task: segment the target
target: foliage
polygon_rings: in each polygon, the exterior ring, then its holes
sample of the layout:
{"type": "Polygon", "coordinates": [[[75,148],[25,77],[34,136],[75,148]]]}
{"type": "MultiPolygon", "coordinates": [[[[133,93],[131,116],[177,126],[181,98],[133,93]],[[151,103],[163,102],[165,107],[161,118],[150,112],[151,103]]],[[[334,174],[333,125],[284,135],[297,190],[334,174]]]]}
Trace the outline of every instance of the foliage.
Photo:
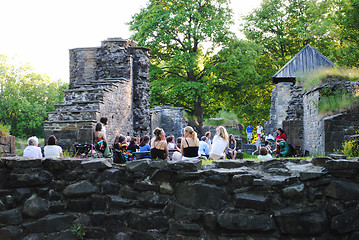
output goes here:
{"type": "Polygon", "coordinates": [[[62,90],[66,89],[69,85],[59,81],[50,81],[48,76],[35,73],[31,67],[27,64],[19,66],[11,63],[11,59],[4,55],[0,55],[0,122],[5,123],[11,126],[11,134],[17,136],[23,137],[32,136],[43,136],[43,121],[47,120],[48,114],[46,113],[54,110],[54,104],[62,102],[64,96],[62,90]]]}
{"type": "Polygon", "coordinates": [[[281,67],[287,62],[306,45],[310,44],[326,55],[329,55],[329,50],[334,43],[333,41],[335,25],[329,16],[333,10],[333,2],[329,0],[325,1],[315,0],[270,0],[263,1],[260,8],[255,10],[244,18],[244,22],[242,25],[243,32],[248,39],[264,47],[265,48],[267,57],[278,70],[281,67]]]}
{"type": "Polygon", "coordinates": [[[337,92],[332,95],[328,96],[321,96],[321,97],[318,104],[318,109],[319,113],[332,112],[342,109],[346,109],[354,103],[359,101],[358,97],[354,97],[353,94],[347,93],[344,94],[340,92],[337,92]]]}
{"type": "Polygon", "coordinates": [[[348,157],[358,157],[359,155],[359,144],[357,140],[353,140],[349,141],[346,141],[342,144],[343,150],[340,151],[348,157]]]}
{"type": "Polygon", "coordinates": [[[151,93],[151,100],[153,105],[168,105],[184,107],[185,111],[192,116],[196,116],[197,120],[201,127],[205,116],[209,116],[213,109],[218,110],[222,108],[212,100],[208,93],[211,90],[209,84],[212,78],[208,71],[213,48],[221,45],[229,39],[232,35],[229,30],[231,22],[231,11],[228,6],[228,0],[199,1],[195,0],[173,0],[167,1],[155,0],[151,0],[146,8],[141,10],[140,13],[134,15],[130,23],[130,29],[136,33],[131,37],[141,45],[151,48],[151,59],[152,65],[150,69],[150,75],[151,83],[150,87],[151,93]]]}
{"type": "Polygon", "coordinates": [[[337,67],[333,68],[328,69],[328,68],[319,69],[312,71],[308,72],[302,76],[298,78],[297,85],[302,85],[304,91],[308,91],[313,88],[325,83],[332,79],[334,77],[342,80],[353,81],[359,81],[359,70],[357,69],[341,67],[337,67]]]}
{"type": "Polygon", "coordinates": [[[86,235],[86,231],[82,226],[78,224],[74,224],[71,228],[72,233],[79,239],[82,239],[80,240],[84,239],[85,235],[86,235]]]}
{"type": "Polygon", "coordinates": [[[0,136],[9,136],[10,134],[10,127],[0,123],[0,136]]]}

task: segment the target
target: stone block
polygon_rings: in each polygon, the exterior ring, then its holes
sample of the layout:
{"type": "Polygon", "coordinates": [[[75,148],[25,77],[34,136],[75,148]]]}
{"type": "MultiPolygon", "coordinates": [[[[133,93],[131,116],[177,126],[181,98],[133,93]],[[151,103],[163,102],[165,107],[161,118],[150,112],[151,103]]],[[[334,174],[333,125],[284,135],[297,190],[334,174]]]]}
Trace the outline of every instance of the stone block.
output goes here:
{"type": "Polygon", "coordinates": [[[104,194],[118,194],[120,190],[120,186],[119,184],[107,181],[105,181],[101,183],[101,192],[104,194]]]}
{"type": "Polygon", "coordinates": [[[316,157],[311,160],[311,161],[314,166],[326,167],[325,166],[327,161],[332,160],[332,158],[326,157],[316,157]]]}
{"type": "Polygon", "coordinates": [[[152,181],[167,182],[171,182],[175,180],[176,176],[175,172],[171,170],[167,169],[156,169],[152,174],[150,178],[152,181]]]}
{"type": "Polygon", "coordinates": [[[108,207],[108,205],[109,201],[110,201],[108,196],[96,195],[92,195],[91,198],[91,209],[94,211],[102,210],[106,210],[108,207]]]}
{"type": "Polygon", "coordinates": [[[15,198],[17,202],[24,202],[27,198],[31,197],[31,196],[33,193],[32,189],[28,188],[19,188],[15,190],[14,195],[15,198]]]}
{"type": "Polygon", "coordinates": [[[51,201],[49,205],[49,210],[51,213],[55,213],[64,212],[66,211],[66,202],[62,201],[51,201]]]}
{"type": "Polygon", "coordinates": [[[273,231],[275,228],[275,224],[274,220],[272,216],[268,214],[243,213],[228,213],[224,212],[219,215],[217,221],[219,226],[224,229],[237,232],[260,231],[273,231]]]}
{"type": "Polygon", "coordinates": [[[5,211],[1,211],[0,214],[0,224],[13,225],[17,225],[21,224],[23,220],[21,212],[19,208],[15,208],[17,209],[13,209],[5,211]]]}
{"type": "Polygon", "coordinates": [[[319,178],[326,175],[327,173],[327,172],[311,171],[307,171],[305,172],[301,172],[299,173],[300,177],[301,180],[303,181],[310,180],[314,179],[319,178]]]}
{"type": "Polygon", "coordinates": [[[97,187],[88,181],[87,180],[83,180],[85,181],[78,182],[70,185],[66,187],[63,191],[63,193],[65,196],[72,197],[87,196],[97,192],[98,191],[97,187]]]}
{"type": "Polygon", "coordinates": [[[22,159],[17,158],[19,159],[14,159],[10,160],[10,159],[5,161],[5,166],[9,168],[37,168],[42,167],[41,160],[42,159],[26,158],[20,158],[22,159]]]}
{"type": "Polygon", "coordinates": [[[188,236],[199,237],[200,235],[201,228],[198,224],[181,222],[180,222],[173,221],[169,223],[169,234],[172,235],[183,235],[188,236]]]}
{"type": "Polygon", "coordinates": [[[68,210],[74,212],[86,212],[90,211],[92,206],[91,203],[91,199],[70,199],[69,201],[68,199],[67,208],[68,210]]]}
{"type": "Polygon", "coordinates": [[[253,184],[254,176],[250,174],[240,174],[238,175],[234,175],[232,179],[232,188],[235,189],[243,187],[247,187],[252,185],[253,184]]]}
{"type": "Polygon", "coordinates": [[[112,165],[108,159],[95,159],[97,160],[82,161],[81,163],[81,167],[85,169],[104,169],[111,168],[112,166],[112,165]]]}
{"type": "Polygon", "coordinates": [[[62,239],[71,240],[78,240],[78,237],[69,229],[65,230],[60,232],[48,234],[46,239],[51,240],[64,240],[62,239]]]}
{"type": "Polygon", "coordinates": [[[247,166],[247,161],[230,160],[216,160],[218,161],[213,161],[214,165],[218,168],[239,168],[245,166],[247,166]]]}
{"type": "Polygon", "coordinates": [[[275,212],[275,217],[276,221],[279,225],[281,233],[294,235],[295,236],[303,236],[323,233],[327,230],[328,220],[324,212],[316,211],[312,209],[303,209],[293,208],[291,209],[286,209],[275,212]]]}
{"type": "Polygon", "coordinates": [[[195,221],[200,219],[202,214],[202,212],[195,209],[185,207],[179,204],[175,204],[174,207],[174,217],[179,220],[186,221],[195,221]]]}
{"type": "Polygon", "coordinates": [[[350,169],[358,169],[359,171],[359,161],[351,160],[331,160],[326,162],[326,168],[330,173],[335,170],[350,169]]]}
{"type": "Polygon", "coordinates": [[[134,204],[130,201],[116,196],[111,196],[109,203],[109,208],[112,209],[121,209],[130,207],[134,204]]]}
{"type": "Polygon", "coordinates": [[[282,191],[284,197],[290,199],[301,199],[303,197],[304,191],[304,184],[299,184],[301,185],[292,186],[284,188],[282,191]]]}
{"type": "Polygon", "coordinates": [[[133,187],[134,187],[135,190],[142,191],[152,191],[159,192],[159,186],[154,184],[150,182],[144,181],[140,182],[135,182],[133,187]]]}
{"type": "Polygon", "coordinates": [[[142,172],[146,171],[150,169],[149,160],[138,160],[136,161],[127,162],[126,164],[126,167],[129,171],[134,172],[138,171],[142,172]]]}
{"type": "Polygon", "coordinates": [[[167,230],[168,228],[168,221],[165,215],[163,215],[162,211],[151,211],[143,212],[131,211],[129,215],[128,214],[127,222],[129,226],[130,227],[144,232],[148,231],[152,229],[167,230]]]}
{"type": "Polygon", "coordinates": [[[178,171],[177,174],[177,180],[180,181],[195,180],[201,178],[203,176],[203,172],[202,171],[194,172],[190,172],[178,171]]]}
{"type": "Polygon", "coordinates": [[[344,181],[332,180],[330,184],[326,187],[325,192],[326,196],[341,200],[358,200],[359,198],[359,184],[351,182],[344,181]]]}
{"type": "Polygon", "coordinates": [[[351,209],[346,211],[339,215],[333,217],[332,220],[331,225],[331,229],[341,234],[347,233],[355,231],[359,231],[359,208],[355,208],[357,209],[351,209]]]}
{"type": "Polygon", "coordinates": [[[235,207],[240,208],[247,208],[259,210],[269,210],[270,202],[268,197],[264,196],[251,194],[243,193],[238,193],[234,195],[235,207]]]}
{"type": "Polygon", "coordinates": [[[141,206],[149,207],[153,208],[164,207],[170,200],[168,195],[159,194],[155,192],[143,192],[138,196],[138,200],[141,206]]]}
{"type": "Polygon", "coordinates": [[[200,183],[180,183],[175,185],[175,195],[178,202],[183,204],[194,208],[205,209],[214,209],[218,210],[225,202],[227,200],[227,196],[224,190],[216,186],[200,183]]]}
{"type": "Polygon", "coordinates": [[[56,159],[46,159],[42,161],[43,166],[50,169],[55,170],[76,169],[74,168],[76,168],[81,166],[82,159],[60,159],[62,160],[56,159]]]}
{"type": "Polygon", "coordinates": [[[160,193],[165,194],[172,195],[174,193],[174,189],[171,185],[171,184],[167,182],[163,182],[159,187],[159,189],[160,193]]]}
{"type": "Polygon", "coordinates": [[[24,223],[23,226],[28,232],[33,233],[52,233],[57,232],[68,229],[72,226],[74,219],[73,215],[67,214],[56,214],[54,215],[48,215],[43,218],[30,222],[24,223]]]}
{"type": "Polygon", "coordinates": [[[202,160],[188,160],[184,161],[171,161],[169,164],[170,169],[180,171],[191,172],[195,172],[201,169],[202,165],[202,160]]]}
{"type": "Polygon", "coordinates": [[[48,202],[48,201],[44,199],[36,197],[32,197],[25,202],[22,212],[25,216],[32,217],[36,218],[44,216],[49,213],[48,202]]]}
{"type": "Polygon", "coordinates": [[[51,173],[47,171],[43,170],[35,171],[27,169],[23,169],[25,170],[21,172],[12,171],[9,176],[8,182],[9,186],[17,188],[31,187],[38,186],[46,186],[52,181],[53,177],[51,173]]]}
{"type": "Polygon", "coordinates": [[[5,240],[16,240],[21,239],[22,230],[15,226],[5,226],[7,227],[0,228],[0,239],[5,240]]]}

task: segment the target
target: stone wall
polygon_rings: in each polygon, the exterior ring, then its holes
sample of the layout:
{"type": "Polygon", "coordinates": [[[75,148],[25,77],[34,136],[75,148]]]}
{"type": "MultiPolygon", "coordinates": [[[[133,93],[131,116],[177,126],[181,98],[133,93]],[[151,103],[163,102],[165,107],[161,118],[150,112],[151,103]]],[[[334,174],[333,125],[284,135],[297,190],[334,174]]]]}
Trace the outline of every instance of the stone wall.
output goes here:
{"type": "Polygon", "coordinates": [[[157,127],[163,128],[166,133],[167,136],[172,135],[174,135],[176,139],[177,138],[183,136],[183,130],[185,126],[186,128],[186,122],[183,115],[183,108],[179,107],[161,106],[157,106],[151,110],[151,125],[152,131],[157,127]]]}
{"type": "Polygon", "coordinates": [[[318,158],[311,160],[299,159],[295,160],[279,159],[264,161],[214,161],[213,165],[201,165],[201,161],[169,162],[145,160],[132,162],[125,165],[112,164],[106,159],[89,160],[69,159],[54,160],[48,159],[0,158],[0,239],[77,239],[70,230],[76,224],[86,231],[85,239],[255,239],[324,239],[329,240],[344,239],[353,240],[359,238],[359,159],[352,160],[325,158],[318,158]]]}
{"type": "Polygon", "coordinates": [[[14,156],[16,155],[15,148],[15,136],[0,136],[0,156],[14,156]]]}
{"type": "Polygon", "coordinates": [[[74,144],[81,143],[92,143],[93,139],[94,125],[103,117],[108,117],[107,136],[108,141],[111,145],[116,135],[120,134],[134,136],[141,136],[150,133],[150,124],[151,118],[150,114],[149,79],[149,49],[141,47],[137,47],[135,42],[118,38],[110,38],[102,42],[101,47],[91,48],[78,48],[70,50],[70,89],[65,91],[64,104],[56,104],[54,112],[49,113],[49,121],[45,122],[44,130],[45,140],[48,136],[53,134],[57,137],[59,145],[66,149],[70,149],[74,144]]]}
{"type": "Polygon", "coordinates": [[[264,124],[266,134],[270,133],[274,136],[276,136],[276,129],[281,128],[283,128],[282,122],[287,118],[288,114],[287,112],[290,100],[291,100],[291,91],[293,83],[285,82],[280,82],[276,84],[272,91],[270,113],[268,121],[264,124]]]}

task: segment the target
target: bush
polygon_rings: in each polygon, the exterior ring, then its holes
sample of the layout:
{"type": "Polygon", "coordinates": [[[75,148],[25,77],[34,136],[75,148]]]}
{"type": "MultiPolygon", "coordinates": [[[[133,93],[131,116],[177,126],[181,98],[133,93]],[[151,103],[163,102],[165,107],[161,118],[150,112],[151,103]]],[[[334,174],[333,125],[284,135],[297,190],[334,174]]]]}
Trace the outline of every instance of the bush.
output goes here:
{"type": "Polygon", "coordinates": [[[0,136],[9,136],[10,134],[10,126],[7,126],[0,123],[0,136]]]}
{"type": "Polygon", "coordinates": [[[348,157],[355,157],[359,156],[359,147],[358,140],[353,140],[349,141],[346,141],[342,144],[343,150],[340,151],[348,157]]]}

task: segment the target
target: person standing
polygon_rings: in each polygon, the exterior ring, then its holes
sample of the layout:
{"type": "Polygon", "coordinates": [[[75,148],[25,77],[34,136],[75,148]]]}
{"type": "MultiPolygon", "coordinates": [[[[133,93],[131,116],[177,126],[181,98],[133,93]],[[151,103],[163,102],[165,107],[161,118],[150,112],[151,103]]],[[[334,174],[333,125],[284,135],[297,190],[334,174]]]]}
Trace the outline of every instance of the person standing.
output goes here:
{"type": "Polygon", "coordinates": [[[252,134],[254,129],[252,125],[251,124],[250,122],[248,127],[247,125],[246,131],[247,137],[247,143],[250,144],[252,140],[252,134]]]}
{"type": "Polygon", "coordinates": [[[260,122],[259,125],[257,127],[257,137],[259,137],[263,136],[263,128],[260,122]]]}

